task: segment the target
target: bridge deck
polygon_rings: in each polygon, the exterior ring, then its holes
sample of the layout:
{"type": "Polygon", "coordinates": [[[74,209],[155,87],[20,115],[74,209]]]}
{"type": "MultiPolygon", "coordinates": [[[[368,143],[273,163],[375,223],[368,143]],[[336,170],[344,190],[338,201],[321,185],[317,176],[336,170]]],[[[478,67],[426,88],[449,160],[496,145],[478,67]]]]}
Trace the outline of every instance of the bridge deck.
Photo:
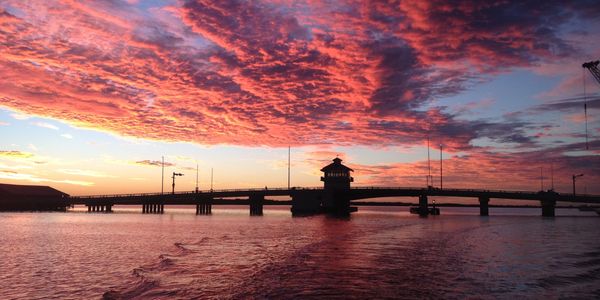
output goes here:
{"type": "MultiPolygon", "coordinates": [[[[421,195],[432,196],[501,199],[526,200],[552,200],[564,202],[583,203],[600,203],[600,195],[575,195],[562,193],[548,192],[514,191],[474,189],[448,189],[401,187],[353,187],[349,190],[344,192],[344,196],[352,200],[386,197],[417,197],[421,195]]],[[[86,204],[108,202],[115,204],[139,204],[157,202],[172,204],[195,204],[198,200],[205,199],[241,197],[248,197],[253,195],[272,196],[290,196],[297,193],[324,191],[323,188],[310,187],[306,188],[268,188],[210,190],[183,192],[177,192],[173,194],[151,193],[104,195],[76,196],[68,197],[69,204],[86,204]]]]}

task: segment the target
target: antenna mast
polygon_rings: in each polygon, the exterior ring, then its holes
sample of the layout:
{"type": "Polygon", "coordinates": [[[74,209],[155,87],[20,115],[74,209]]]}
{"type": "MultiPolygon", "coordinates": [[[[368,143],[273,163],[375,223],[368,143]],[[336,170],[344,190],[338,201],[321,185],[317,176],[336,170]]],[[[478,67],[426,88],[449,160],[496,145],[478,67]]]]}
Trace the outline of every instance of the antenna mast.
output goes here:
{"type": "Polygon", "coordinates": [[[541,190],[539,191],[543,191],[544,187],[543,180],[543,167],[540,167],[540,174],[541,190]]]}
{"type": "Polygon", "coordinates": [[[554,191],[554,186],[553,171],[553,163],[551,163],[551,190],[554,191]]]}
{"type": "MultiPolygon", "coordinates": [[[[585,72],[582,68],[583,91],[584,89],[584,109],[585,129],[585,149],[589,151],[588,136],[588,130],[587,111],[587,96],[586,85],[585,72]]],[[[585,69],[585,63],[583,66],[584,66],[585,69]]]]}
{"type": "Polygon", "coordinates": [[[431,168],[430,153],[430,140],[429,135],[428,133],[427,140],[427,145],[428,169],[427,184],[428,188],[429,186],[433,186],[433,184],[431,172],[431,168]]]}
{"type": "Polygon", "coordinates": [[[441,143],[440,145],[440,189],[443,189],[443,155],[443,147],[441,143]]]}

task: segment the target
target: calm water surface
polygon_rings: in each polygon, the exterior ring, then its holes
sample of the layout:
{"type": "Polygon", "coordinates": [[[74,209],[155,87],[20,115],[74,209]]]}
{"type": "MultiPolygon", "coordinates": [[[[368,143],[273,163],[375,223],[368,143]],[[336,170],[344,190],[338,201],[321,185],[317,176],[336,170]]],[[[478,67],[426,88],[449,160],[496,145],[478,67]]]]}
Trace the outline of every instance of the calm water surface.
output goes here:
{"type": "Polygon", "coordinates": [[[141,215],[138,209],[121,209],[112,214],[90,214],[82,212],[56,213],[0,213],[0,294],[2,299],[181,298],[440,298],[453,299],[476,298],[600,298],[600,218],[594,214],[558,209],[556,218],[541,218],[539,209],[490,209],[491,217],[479,217],[477,208],[442,208],[442,215],[423,219],[407,213],[408,207],[363,207],[348,220],[321,216],[291,218],[288,207],[267,207],[263,217],[250,217],[246,208],[213,208],[213,216],[195,216],[193,210],[167,207],[165,215],[141,215]]]}

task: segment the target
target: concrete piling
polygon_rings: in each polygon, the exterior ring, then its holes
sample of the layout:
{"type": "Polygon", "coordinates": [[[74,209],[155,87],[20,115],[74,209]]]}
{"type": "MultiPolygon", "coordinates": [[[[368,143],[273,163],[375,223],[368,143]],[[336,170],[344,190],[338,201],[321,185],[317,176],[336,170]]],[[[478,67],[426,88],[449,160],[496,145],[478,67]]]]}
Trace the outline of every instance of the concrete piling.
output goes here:
{"type": "Polygon", "coordinates": [[[424,217],[428,216],[429,212],[428,207],[428,199],[427,195],[423,195],[419,196],[419,215],[423,217],[424,217]]]}
{"type": "Polygon", "coordinates": [[[479,197],[480,209],[480,216],[489,216],[489,198],[485,197],[479,197]]]}
{"type": "Polygon", "coordinates": [[[263,209],[264,195],[250,195],[249,199],[250,205],[250,215],[253,216],[262,216],[263,214],[263,209]]]}

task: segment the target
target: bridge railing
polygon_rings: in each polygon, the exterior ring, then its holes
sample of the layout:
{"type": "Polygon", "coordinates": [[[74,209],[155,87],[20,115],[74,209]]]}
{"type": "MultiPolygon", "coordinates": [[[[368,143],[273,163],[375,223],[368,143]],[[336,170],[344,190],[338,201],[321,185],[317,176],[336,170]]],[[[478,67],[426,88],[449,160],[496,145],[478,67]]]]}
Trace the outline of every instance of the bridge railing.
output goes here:
{"type": "MultiPolygon", "coordinates": [[[[414,191],[422,191],[424,192],[431,191],[465,193],[501,193],[521,195],[535,195],[540,193],[540,191],[519,191],[501,190],[446,188],[442,189],[434,187],[425,187],[421,188],[415,187],[400,187],[364,186],[355,186],[350,189],[353,190],[381,190],[414,191]]],[[[206,194],[215,193],[213,194],[255,192],[285,191],[289,192],[299,190],[322,190],[324,187],[293,187],[291,188],[259,188],[237,189],[201,190],[197,191],[185,191],[177,192],[173,195],[189,195],[199,193],[206,194]]],[[[88,199],[111,198],[147,197],[158,196],[171,196],[173,193],[130,193],[130,194],[97,195],[75,196],[69,197],[72,199],[88,199]]],[[[577,194],[578,197],[598,197],[598,195],[577,194]]],[[[557,195],[564,196],[569,196],[572,194],[564,193],[557,193],[557,195]]]]}
{"type": "Polygon", "coordinates": [[[287,188],[266,188],[230,189],[209,190],[189,191],[183,191],[172,193],[141,193],[119,194],[105,194],[95,195],[73,196],[69,198],[76,199],[116,198],[137,197],[162,196],[177,195],[187,195],[199,193],[205,194],[214,193],[224,193],[247,192],[281,191],[304,190],[313,190],[324,189],[321,187],[293,187],[289,189],[287,188]]]}
{"type": "Polygon", "coordinates": [[[359,187],[355,186],[350,189],[357,190],[363,189],[366,190],[402,190],[413,191],[417,190],[428,191],[439,191],[462,192],[475,192],[498,193],[504,193],[527,194],[536,194],[540,191],[526,191],[500,190],[478,189],[473,189],[451,188],[444,188],[442,189],[434,187],[429,188],[425,187],[421,188],[415,187],[379,187],[381,186],[373,187],[367,186],[359,187]]]}

